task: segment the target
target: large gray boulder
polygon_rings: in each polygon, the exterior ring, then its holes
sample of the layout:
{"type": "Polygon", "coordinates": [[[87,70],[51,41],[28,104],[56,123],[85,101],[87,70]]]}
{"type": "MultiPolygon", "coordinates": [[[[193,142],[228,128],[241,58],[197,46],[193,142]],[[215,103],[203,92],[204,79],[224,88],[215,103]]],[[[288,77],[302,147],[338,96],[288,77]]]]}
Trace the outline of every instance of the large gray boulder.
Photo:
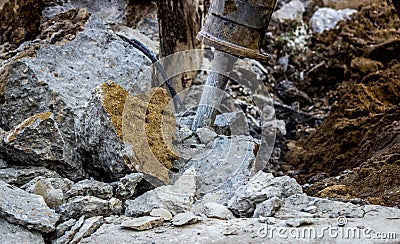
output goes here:
{"type": "MultiPolygon", "coordinates": [[[[83,31],[77,32],[75,38],[70,41],[60,41],[55,44],[37,44],[38,49],[33,57],[19,58],[1,67],[0,87],[4,87],[0,92],[0,96],[4,102],[0,106],[0,127],[9,132],[4,143],[0,143],[1,157],[12,164],[33,164],[47,167],[55,170],[64,176],[77,180],[86,177],[86,169],[97,178],[106,173],[110,179],[117,179],[130,172],[125,160],[120,159],[127,154],[119,152],[126,149],[116,136],[107,136],[108,147],[88,148],[89,143],[83,144],[79,140],[78,134],[85,130],[83,115],[90,116],[93,112],[88,104],[93,98],[92,90],[110,80],[120,85],[132,94],[140,93],[149,90],[151,73],[149,60],[138,51],[124,42],[100,19],[93,15],[83,26],[83,31]],[[103,153],[104,150],[116,151],[115,154],[103,153]],[[78,144],[82,146],[77,150],[78,144]]],[[[97,131],[116,133],[107,113],[96,113],[92,116],[104,115],[98,119],[105,122],[97,126],[97,131]]]]}
{"type": "Polygon", "coordinates": [[[43,232],[48,233],[54,230],[56,222],[59,220],[59,215],[53,210],[48,207],[41,196],[28,193],[18,188],[5,183],[4,181],[0,181],[0,216],[2,216],[11,223],[19,224],[43,232]]]}

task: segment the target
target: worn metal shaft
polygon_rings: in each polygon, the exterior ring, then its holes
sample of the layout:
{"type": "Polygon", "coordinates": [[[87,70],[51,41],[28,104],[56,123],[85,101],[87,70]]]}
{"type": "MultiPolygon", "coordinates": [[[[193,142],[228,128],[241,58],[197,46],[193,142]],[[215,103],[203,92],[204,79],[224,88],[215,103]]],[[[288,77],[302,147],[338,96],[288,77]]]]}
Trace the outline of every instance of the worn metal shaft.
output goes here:
{"type": "Polygon", "coordinates": [[[233,65],[237,59],[236,57],[232,56],[221,51],[216,50],[214,54],[214,58],[212,62],[211,68],[211,72],[207,78],[196,114],[194,121],[193,121],[191,129],[195,131],[199,128],[208,126],[212,126],[218,111],[216,110],[219,106],[221,102],[222,98],[222,92],[225,88],[227,84],[228,79],[227,75],[232,69],[233,65]]]}

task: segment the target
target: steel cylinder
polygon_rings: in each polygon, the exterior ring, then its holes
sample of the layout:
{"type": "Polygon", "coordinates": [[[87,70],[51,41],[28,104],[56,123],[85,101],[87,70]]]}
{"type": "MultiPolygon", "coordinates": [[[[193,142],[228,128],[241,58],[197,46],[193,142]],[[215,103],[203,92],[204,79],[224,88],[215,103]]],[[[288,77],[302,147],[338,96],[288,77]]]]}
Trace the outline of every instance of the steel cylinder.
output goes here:
{"type": "Polygon", "coordinates": [[[260,47],[271,16],[277,0],[214,0],[211,4],[204,24],[201,31],[197,34],[197,39],[220,50],[239,57],[246,57],[264,61],[268,59],[268,55],[264,54],[260,52],[260,47]]]}

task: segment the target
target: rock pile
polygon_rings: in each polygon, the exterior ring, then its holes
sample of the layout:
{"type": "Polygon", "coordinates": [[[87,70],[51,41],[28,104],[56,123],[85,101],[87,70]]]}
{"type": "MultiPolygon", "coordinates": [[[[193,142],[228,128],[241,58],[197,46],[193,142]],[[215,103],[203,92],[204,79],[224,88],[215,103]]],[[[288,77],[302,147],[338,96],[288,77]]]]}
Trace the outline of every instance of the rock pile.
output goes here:
{"type": "MultiPolygon", "coordinates": [[[[287,77],[277,82],[272,98],[255,93],[232,79],[228,88],[234,99],[227,98],[223,108],[240,107],[240,110],[230,111],[218,115],[213,128],[203,128],[193,132],[189,129],[201,89],[196,87],[184,97],[192,103],[184,113],[175,114],[167,92],[162,88],[151,87],[151,63],[145,56],[121,40],[116,34],[121,32],[148,42],[153,49],[158,46],[138,31],[124,25],[127,1],[45,1],[43,6],[35,4],[43,1],[17,1],[5,0],[0,5],[0,26],[0,243],[120,243],[145,242],[183,242],[263,242],[264,227],[301,229],[306,226],[318,230],[327,226],[344,227],[350,219],[350,228],[365,229],[373,225],[372,233],[387,231],[400,235],[398,228],[400,213],[399,209],[370,205],[342,185],[321,191],[320,196],[347,193],[346,202],[309,196],[303,192],[303,187],[293,178],[261,171],[272,150],[272,144],[263,152],[261,132],[266,133],[273,143],[277,132],[279,144],[287,136],[292,136],[295,125],[319,121],[323,118],[296,108],[296,101],[300,101],[300,106],[311,106],[313,99],[294,82],[287,77]],[[277,104],[278,110],[299,119],[295,122],[281,119],[275,121],[273,103],[277,104]],[[24,15],[26,6],[33,6],[30,21],[15,22],[24,15]],[[262,121],[261,112],[269,112],[269,121],[262,121]],[[346,222],[335,222],[339,217],[346,222]]],[[[274,16],[277,25],[293,20],[301,22],[310,1],[279,1],[282,7],[274,16]]],[[[250,76],[260,82],[273,74],[260,64],[248,60],[240,63],[232,76],[240,80],[250,76]]],[[[352,68],[358,76],[384,69],[381,64],[373,62],[366,68],[354,60],[352,68]]],[[[378,155],[373,155],[378,159],[395,155],[396,138],[392,137],[378,148],[390,148],[378,155]]],[[[382,119],[386,124],[379,139],[398,131],[391,113],[382,119]]],[[[363,94],[378,83],[372,74],[366,85],[354,86],[362,98],[368,99],[363,94]]],[[[287,56],[279,59],[275,65],[290,73],[292,60],[287,56]]],[[[283,156],[278,146],[272,153],[272,160],[279,161],[283,156]]],[[[265,89],[264,85],[248,84],[257,91],[265,89]]],[[[145,16],[147,23],[156,23],[156,19],[151,15],[145,16]]],[[[385,112],[386,106],[377,106],[378,111],[385,112]]],[[[387,72],[381,77],[390,78],[393,73],[387,72]]],[[[329,117],[327,121],[337,122],[335,117],[329,117]]],[[[336,125],[335,131],[347,129],[336,125]]],[[[394,92],[392,101],[399,102],[394,92]]],[[[323,237],[322,241],[333,241],[328,237],[323,237]]],[[[399,67],[395,62],[389,67],[399,67]]]]}

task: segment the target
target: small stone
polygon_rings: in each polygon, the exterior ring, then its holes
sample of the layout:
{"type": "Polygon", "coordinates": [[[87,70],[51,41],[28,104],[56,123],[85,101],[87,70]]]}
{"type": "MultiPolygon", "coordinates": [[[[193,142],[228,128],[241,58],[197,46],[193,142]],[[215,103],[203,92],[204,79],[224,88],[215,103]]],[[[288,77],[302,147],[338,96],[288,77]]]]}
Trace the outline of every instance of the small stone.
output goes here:
{"type": "Polygon", "coordinates": [[[273,21],[283,22],[289,20],[294,20],[299,22],[302,21],[303,17],[303,13],[305,12],[305,8],[304,3],[299,0],[294,0],[285,4],[278,10],[273,13],[271,17],[273,21]]]}
{"type": "Polygon", "coordinates": [[[108,201],[106,200],[91,196],[79,196],[71,199],[66,203],[61,205],[56,208],[57,212],[61,214],[62,219],[75,218],[85,215],[88,217],[99,216],[109,216],[113,214],[119,214],[122,210],[122,203],[120,200],[113,198],[108,201]]]}
{"type": "Polygon", "coordinates": [[[199,222],[200,220],[201,222],[201,217],[195,215],[191,212],[186,212],[184,213],[180,213],[174,216],[174,217],[172,220],[172,224],[175,226],[180,226],[194,224],[199,222]]]}
{"type": "Polygon", "coordinates": [[[0,181],[0,215],[10,222],[13,223],[23,225],[47,233],[52,232],[55,228],[55,224],[59,219],[59,215],[53,210],[48,207],[41,196],[28,193],[18,188],[5,183],[4,181],[0,181]]]}
{"type": "Polygon", "coordinates": [[[158,209],[153,209],[150,213],[151,216],[156,217],[162,217],[164,220],[169,221],[174,217],[172,216],[171,212],[166,209],[160,208],[156,208],[158,209]]]}
{"type": "Polygon", "coordinates": [[[246,134],[248,130],[247,125],[247,120],[245,114],[242,112],[232,112],[230,113],[225,113],[217,115],[213,125],[214,127],[215,132],[220,135],[224,135],[228,136],[233,135],[242,135],[246,134]]]}
{"type": "Polygon", "coordinates": [[[56,244],[62,244],[69,243],[79,230],[83,224],[85,219],[85,216],[81,216],[77,222],[76,220],[76,222],[69,231],[67,231],[64,235],[57,239],[52,243],[56,244]]]}
{"type": "Polygon", "coordinates": [[[56,227],[56,236],[59,237],[60,237],[65,234],[65,232],[70,230],[72,226],[74,226],[76,224],[77,220],[75,219],[70,219],[60,224],[56,227]]]}
{"type": "Polygon", "coordinates": [[[233,196],[228,203],[228,208],[236,215],[243,217],[248,217],[252,216],[256,208],[256,205],[264,201],[274,197],[281,198],[285,198],[289,197],[293,195],[302,193],[302,189],[300,185],[294,179],[287,176],[279,177],[274,177],[271,173],[267,173],[260,171],[255,175],[244,185],[239,187],[236,191],[233,196]]]}
{"type": "Polygon", "coordinates": [[[40,233],[36,232],[29,231],[29,230],[22,226],[13,224],[5,220],[0,218],[0,243],[8,244],[9,243],[20,243],[39,244],[43,244],[45,243],[40,233]]]}
{"type": "Polygon", "coordinates": [[[217,134],[213,131],[207,128],[201,128],[197,129],[196,133],[199,138],[200,142],[203,144],[207,144],[211,141],[217,137],[217,134]]]}
{"type": "Polygon", "coordinates": [[[120,199],[125,200],[130,198],[134,195],[137,184],[139,182],[143,179],[143,174],[141,173],[133,173],[128,175],[127,175],[119,180],[117,184],[116,195],[117,198],[120,199]]]}
{"type": "Polygon", "coordinates": [[[211,218],[215,218],[219,219],[226,220],[234,218],[234,217],[231,211],[225,206],[221,204],[215,203],[208,203],[204,204],[204,213],[207,217],[211,218]]]}
{"type": "Polygon", "coordinates": [[[53,171],[47,169],[43,167],[34,167],[30,166],[24,167],[13,166],[15,167],[4,168],[0,169],[0,180],[5,181],[6,183],[14,185],[19,187],[27,183],[32,180],[36,177],[40,176],[48,178],[52,177],[53,178],[60,178],[60,175],[53,171]]]}
{"type": "Polygon", "coordinates": [[[102,216],[96,216],[94,217],[93,217],[86,219],[82,226],[81,226],[79,230],[74,236],[71,242],[69,243],[74,244],[79,243],[83,238],[89,236],[96,231],[99,227],[104,221],[102,216]]]}
{"type": "Polygon", "coordinates": [[[303,225],[310,225],[314,223],[314,221],[312,219],[308,218],[302,218],[300,219],[295,219],[286,221],[286,225],[291,227],[295,227],[296,228],[303,225]]]}
{"type": "Polygon", "coordinates": [[[351,9],[345,9],[337,10],[329,8],[318,8],[318,9],[313,15],[310,20],[310,25],[312,30],[315,32],[321,33],[327,30],[331,29],[335,27],[339,21],[349,19],[351,15],[357,12],[357,10],[351,9]]]}
{"type": "Polygon", "coordinates": [[[317,209],[317,206],[308,206],[308,207],[301,209],[301,211],[311,213],[316,213],[317,209]]]}
{"type": "Polygon", "coordinates": [[[141,231],[142,230],[146,230],[151,229],[158,226],[162,225],[163,221],[164,221],[163,218],[160,217],[144,216],[143,217],[133,218],[127,221],[124,221],[121,225],[121,227],[126,228],[128,228],[141,231]]]}
{"type": "Polygon", "coordinates": [[[276,197],[272,197],[272,198],[266,200],[261,203],[257,204],[256,208],[254,212],[253,217],[260,217],[258,216],[270,217],[274,215],[276,211],[280,208],[282,204],[282,200],[280,198],[276,197]]]}
{"type": "Polygon", "coordinates": [[[33,192],[34,194],[41,195],[48,206],[53,209],[63,203],[64,195],[62,190],[61,189],[57,189],[52,186],[51,183],[45,183],[40,180],[35,184],[35,186],[33,192]]]}
{"type": "Polygon", "coordinates": [[[66,199],[68,199],[77,196],[93,196],[104,199],[108,200],[109,199],[113,196],[113,190],[112,186],[106,183],[94,180],[91,180],[87,179],[85,180],[79,181],[78,183],[74,184],[70,190],[66,193],[66,199]]]}
{"type": "Polygon", "coordinates": [[[154,208],[163,208],[169,210],[173,214],[189,210],[194,202],[194,198],[196,191],[196,171],[193,169],[189,169],[172,185],[163,186],[156,188],[141,195],[133,200],[127,200],[125,203],[126,210],[125,211],[125,215],[130,216],[135,216],[146,215],[150,213],[154,208]]]}
{"type": "Polygon", "coordinates": [[[270,225],[276,224],[277,220],[275,217],[265,217],[261,215],[259,215],[259,222],[261,223],[272,224],[270,225]]]}
{"type": "MultiPolygon", "coordinates": [[[[8,163],[7,165],[6,161],[4,161],[4,160],[0,158],[0,169],[7,168],[8,167],[8,163]]],[[[1,140],[1,136],[0,138],[1,140]]]]}

